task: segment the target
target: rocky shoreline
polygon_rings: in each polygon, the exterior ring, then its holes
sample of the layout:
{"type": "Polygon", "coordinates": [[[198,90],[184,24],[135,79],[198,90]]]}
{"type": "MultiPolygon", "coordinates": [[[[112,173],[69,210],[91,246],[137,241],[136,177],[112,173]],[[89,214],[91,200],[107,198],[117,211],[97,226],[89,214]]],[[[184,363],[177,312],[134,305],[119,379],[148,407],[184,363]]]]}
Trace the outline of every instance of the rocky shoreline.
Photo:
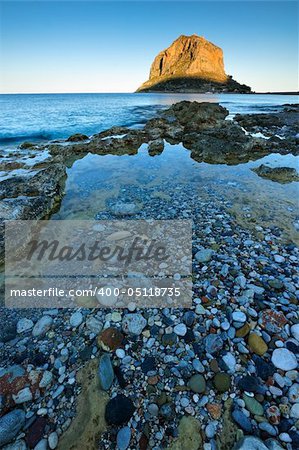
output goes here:
{"type": "Polygon", "coordinates": [[[191,158],[198,162],[206,162],[210,164],[238,164],[261,158],[272,153],[299,155],[298,136],[299,131],[298,120],[298,105],[286,105],[281,112],[269,114],[236,115],[234,120],[226,120],[229,111],[218,104],[183,101],[175,104],[156,118],[149,120],[142,129],[132,129],[124,127],[113,127],[90,137],[80,134],[76,134],[63,141],[50,142],[46,144],[37,145],[27,142],[22,143],[19,151],[5,156],[0,163],[0,169],[7,174],[0,182],[0,216],[2,220],[21,219],[39,219],[45,217],[56,207],[63,194],[67,168],[71,166],[75,160],[83,157],[88,153],[98,154],[129,155],[137,154],[139,147],[146,142],[151,155],[162,153],[165,143],[176,144],[182,142],[183,146],[191,151],[191,158]],[[40,159],[39,154],[47,153],[40,159]],[[27,157],[23,152],[27,150],[27,157]]]}
{"type": "MultiPolygon", "coordinates": [[[[279,228],[256,225],[250,230],[238,224],[229,211],[230,204],[224,196],[212,197],[207,187],[200,197],[195,194],[191,183],[183,190],[176,190],[176,180],[169,180],[173,188],[168,208],[143,209],[135,216],[139,218],[191,218],[194,223],[193,250],[193,306],[189,309],[140,309],[134,302],[125,310],[106,310],[93,308],[95,299],[86,297],[78,310],[1,310],[0,353],[0,445],[7,450],[44,449],[142,449],[267,450],[296,449],[299,445],[299,376],[298,372],[299,330],[298,302],[299,286],[297,269],[298,249],[292,241],[286,243],[279,228]]],[[[149,122],[140,131],[118,126],[93,136],[75,135],[64,141],[40,145],[22,144],[28,158],[12,155],[1,162],[6,171],[24,170],[21,175],[1,180],[1,215],[2,219],[47,217],[58,206],[63,194],[67,168],[88,153],[104,154],[135,154],[144,142],[152,156],[163,152],[165,141],[172,144],[182,142],[194,160],[217,164],[236,164],[274,153],[298,155],[298,106],[287,106],[276,115],[266,114],[257,120],[252,116],[237,116],[234,121],[225,120],[229,112],[218,104],[179,102],[149,122]],[[46,157],[33,160],[46,151],[46,157]],[[268,137],[256,137],[256,132],[268,137]]],[[[292,181],[283,170],[282,177],[275,173],[276,182],[292,181]]]]}

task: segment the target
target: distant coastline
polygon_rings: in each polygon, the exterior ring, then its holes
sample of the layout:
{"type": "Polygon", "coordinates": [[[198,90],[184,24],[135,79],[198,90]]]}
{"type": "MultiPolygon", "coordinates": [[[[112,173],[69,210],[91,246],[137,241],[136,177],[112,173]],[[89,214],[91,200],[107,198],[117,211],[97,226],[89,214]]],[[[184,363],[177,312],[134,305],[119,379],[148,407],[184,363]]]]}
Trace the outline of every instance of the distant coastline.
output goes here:
{"type": "Polygon", "coordinates": [[[252,94],[269,95],[299,95],[299,91],[290,91],[286,92],[252,92],[252,94]]]}
{"type": "MultiPolygon", "coordinates": [[[[21,93],[23,92],[18,92],[0,93],[0,96],[11,95],[99,95],[97,94],[104,95],[129,95],[139,93],[137,94],[141,94],[145,92],[128,91],[130,92],[103,92],[100,91],[96,92],[27,92],[21,93]]],[[[170,95],[177,94],[184,94],[188,93],[201,94],[226,94],[233,95],[231,94],[241,95],[239,94],[246,95],[250,95],[254,94],[261,95],[299,95],[299,91],[290,91],[282,92],[278,91],[272,92],[257,92],[255,91],[243,93],[239,92],[201,92],[195,91],[185,92],[155,91],[151,91],[151,93],[164,94],[170,95]]]]}

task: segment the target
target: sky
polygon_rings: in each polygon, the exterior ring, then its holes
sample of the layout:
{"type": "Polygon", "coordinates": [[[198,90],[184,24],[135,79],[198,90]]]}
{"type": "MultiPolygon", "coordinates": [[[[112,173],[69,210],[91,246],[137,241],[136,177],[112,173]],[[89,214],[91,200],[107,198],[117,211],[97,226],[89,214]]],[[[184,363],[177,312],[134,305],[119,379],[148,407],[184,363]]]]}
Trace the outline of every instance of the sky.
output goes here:
{"type": "Polygon", "coordinates": [[[285,1],[167,1],[157,2],[144,0],[135,2],[93,1],[0,1],[0,93],[114,92],[131,92],[148,79],[150,66],[155,56],[163,49],[167,47],[181,34],[203,36],[223,49],[226,74],[232,75],[239,82],[250,85],[256,92],[273,91],[298,91],[298,3],[285,1]]]}

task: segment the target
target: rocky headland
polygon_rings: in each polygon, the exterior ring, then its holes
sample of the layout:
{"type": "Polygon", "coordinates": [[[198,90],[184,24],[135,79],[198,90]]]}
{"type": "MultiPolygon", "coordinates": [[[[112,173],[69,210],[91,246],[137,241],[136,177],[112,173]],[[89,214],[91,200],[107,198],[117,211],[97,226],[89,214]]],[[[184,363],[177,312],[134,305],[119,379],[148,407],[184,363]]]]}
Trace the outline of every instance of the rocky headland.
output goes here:
{"type": "MultiPolygon", "coordinates": [[[[0,448],[11,450],[133,449],[256,450],[293,450],[299,447],[299,384],[298,249],[293,241],[285,240],[279,227],[255,224],[253,229],[244,228],[230,212],[228,200],[220,194],[216,197],[206,196],[204,187],[200,195],[187,195],[174,178],[167,206],[144,204],[142,209],[133,209],[134,203],[122,203],[106,212],[105,218],[128,217],[142,219],[191,218],[194,225],[192,248],[193,260],[193,303],[191,308],[142,309],[133,301],[127,308],[97,309],[97,298],[74,298],[75,309],[17,310],[1,309],[0,356],[0,448]]],[[[182,143],[194,160],[211,164],[238,164],[274,153],[298,155],[298,106],[284,106],[279,113],[267,114],[258,122],[253,115],[238,115],[235,120],[227,120],[228,111],[216,103],[179,102],[148,121],[142,129],[115,127],[92,136],[76,134],[66,140],[37,145],[27,142],[15,153],[3,159],[1,164],[8,176],[0,182],[2,219],[46,218],[57,209],[63,196],[68,167],[89,153],[101,155],[134,155],[144,143],[152,157],[162,153],[166,144],[182,143]]],[[[295,181],[297,176],[292,170],[291,179],[286,180],[287,170],[281,170],[282,180],[275,170],[275,182],[295,181]]],[[[268,166],[257,171],[255,177],[269,175],[268,166]]]]}
{"type": "Polygon", "coordinates": [[[166,49],[160,52],[155,58],[152,64],[150,71],[149,79],[138,88],[136,92],[224,92],[251,93],[251,87],[239,83],[225,73],[222,49],[202,37],[194,34],[190,36],[182,35],[178,38],[166,49]]]}

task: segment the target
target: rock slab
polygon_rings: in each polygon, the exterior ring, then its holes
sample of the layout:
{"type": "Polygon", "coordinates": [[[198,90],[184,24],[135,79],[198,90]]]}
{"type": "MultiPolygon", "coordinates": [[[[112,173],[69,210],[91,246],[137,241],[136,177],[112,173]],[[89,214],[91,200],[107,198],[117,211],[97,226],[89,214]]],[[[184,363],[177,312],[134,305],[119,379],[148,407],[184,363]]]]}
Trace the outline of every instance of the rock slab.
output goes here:
{"type": "Polygon", "coordinates": [[[0,420],[0,447],[12,441],[18,434],[22,428],[25,422],[25,411],[18,409],[16,409],[1,417],[0,420]]]}

